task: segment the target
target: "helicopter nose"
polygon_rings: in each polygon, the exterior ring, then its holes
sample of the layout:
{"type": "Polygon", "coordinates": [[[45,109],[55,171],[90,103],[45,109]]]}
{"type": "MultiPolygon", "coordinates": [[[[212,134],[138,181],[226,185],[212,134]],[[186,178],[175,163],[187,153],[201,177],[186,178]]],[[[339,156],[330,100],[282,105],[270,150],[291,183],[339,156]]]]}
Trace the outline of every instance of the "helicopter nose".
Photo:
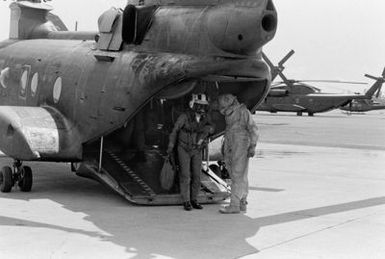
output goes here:
{"type": "Polygon", "coordinates": [[[254,53],[274,37],[277,26],[277,13],[273,4],[272,0],[241,0],[229,5],[221,5],[217,6],[208,12],[207,29],[211,42],[217,47],[227,52],[244,55],[249,55],[254,53]]]}

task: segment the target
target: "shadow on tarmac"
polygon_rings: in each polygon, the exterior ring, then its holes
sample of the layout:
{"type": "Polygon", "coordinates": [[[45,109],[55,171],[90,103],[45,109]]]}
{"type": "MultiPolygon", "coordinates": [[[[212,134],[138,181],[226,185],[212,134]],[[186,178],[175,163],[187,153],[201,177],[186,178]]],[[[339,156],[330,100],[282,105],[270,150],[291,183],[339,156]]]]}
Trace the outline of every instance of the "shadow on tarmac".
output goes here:
{"type": "MultiPolygon", "coordinates": [[[[11,226],[54,229],[70,233],[75,233],[98,239],[102,242],[110,242],[125,249],[127,253],[136,253],[135,258],[149,258],[160,255],[178,258],[190,258],[194,257],[207,258],[234,258],[258,252],[259,251],[248,243],[247,239],[256,235],[261,227],[295,221],[337,213],[385,204],[385,197],[380,197],[284,213],[256,218],[251,218],[246,215],[222,215],[217,212],[221,205],[206,205],[202,211],[184,212],[181,206],[153,207],[134,206],[129,204],[119,196],[113,194],[98,183],[84,179],[67,175],[70,171],[64,166],[36,164],[32,167],[41,171],[36,173],[34,190],[30,193],[21,193],[18,189],[9,194],[0,194],[0,198],[29,201],[36,200],[50,200],[62,205],[64,209],[69,210],[72,214],[81,212],[87,215],[82,219],[95,225],[101,231],[91,231],[61,226],[59,221],[56,225],[2,216],[0,211],[0,226],[11,226]],[[56,174],[50,174],[53,170],[56,174]]],[[[251,191],[265,191],[278,192],[283,190],[277,189],[252,187],[251,191]]]]}

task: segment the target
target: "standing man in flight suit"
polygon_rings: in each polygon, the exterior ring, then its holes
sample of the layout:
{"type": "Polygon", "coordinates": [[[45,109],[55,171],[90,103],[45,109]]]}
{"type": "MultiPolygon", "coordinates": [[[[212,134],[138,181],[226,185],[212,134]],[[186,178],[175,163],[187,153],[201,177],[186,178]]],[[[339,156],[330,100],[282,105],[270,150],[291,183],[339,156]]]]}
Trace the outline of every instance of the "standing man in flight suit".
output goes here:
{"type": "Polygon", "coordinates": [[[197,199],[201,186],[201,181],[200,179],[202,163],[202,152],[206,140],[210,134],[214,133],[214,128],[206,114],[208,109],[209,104],[205,94],[193,94],[189,106],[190,109],[179,116],[169,137],[169,142],[167,152],[171,155],[176,144],[179,164],[181,170],[179,176],[181,194],[182,196],[184,209],[189,211],[193,208],[198,209],[204,209],[198,202],[197,199]]]}
{"type": "Polygon", "coordinates": [[[259,137],[257,126],[250,112],[244,104],[240,104],[235,96],[231,94],[227,94],[219,96],[218,101],[220,113],[225,116],[226,123],[226,127],[224,139],[223,149],[225,164],[232,180],[231,189],[231,198],[230,205],[220,209],[219,213],[226,214],[246,212],[247,208],[248,182],[248,170],[249,158],[254,156],[257,143],[259,137]]]}

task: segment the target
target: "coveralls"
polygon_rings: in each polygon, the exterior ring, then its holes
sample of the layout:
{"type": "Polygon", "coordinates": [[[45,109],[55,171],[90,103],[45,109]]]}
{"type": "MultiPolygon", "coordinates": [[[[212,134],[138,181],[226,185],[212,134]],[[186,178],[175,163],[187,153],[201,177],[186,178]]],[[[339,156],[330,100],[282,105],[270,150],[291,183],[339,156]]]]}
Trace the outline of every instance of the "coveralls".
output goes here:
{"type": "Polygon", "coordinates": [[[234,212],[239,212],[240,206],[246,208],[248,192],[248,171],[249,157],[254,156],[256,146],[258,138],[258,128],[250,112],[244,104],[239,104],[235,96],[227,94],[219,97],[219,106],[223,115],[225,115],[226,125],[223,150],[226,167],[228,170],[232,180],[231,189],[231,197],[230,208],[234,209],[234,212]]]}
{"type": "Polygon", "coordinates": [[[169,149],[172,149],[177,143],[177,151],[180,169],[179,179],[180,183],[180,188],[183,202],[196,201],[201,187],[201,180],[200,180],[202,161],[202,150],[205,145],[198,145],[198,140],[205,140],[208,136],[214,132],[214,128],[206,115],[201,115],[200,121],[198,122],[195,117],[195,113],[192,111],[188,111],[179,116],[169,137],[169,149]]]}

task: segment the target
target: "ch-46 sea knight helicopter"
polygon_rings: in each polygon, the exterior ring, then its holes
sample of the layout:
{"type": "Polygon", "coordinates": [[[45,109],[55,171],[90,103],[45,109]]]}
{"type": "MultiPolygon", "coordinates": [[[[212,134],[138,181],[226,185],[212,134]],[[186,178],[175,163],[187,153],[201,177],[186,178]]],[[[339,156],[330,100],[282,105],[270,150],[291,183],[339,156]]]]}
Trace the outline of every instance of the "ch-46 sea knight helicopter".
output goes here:
{"type": "MultiPolygon", "coordinates": [[[[261,57],[261,47],[274,37],[277,25],[277,15],[272,0],[129,0],[124,10],[112,8],[101,15],[98,21],[99,32],[74,32],[59,30],[61,21],[50,14],[52,8],[44,2],[36,1],[15,1],[11,3],[11,23],[10,38],[0,43],[0,149],[8,156],[14,159],[13,165],[1,167],[0,186],[2,192],[9,192],[17,184],[22,191],[30,191],[32,186],[32,172],[30,167],[22,165],[24,161],[59,162],[70,162],[73,169],[78,175],[95,179],[109,186],[128,200],[138,204],[176,204],[181,202],[179,193],[174,189],[167,191],[161,188],[159,178],[169,134],[178,115],[184,108],[192,93],[204,93],[214,100],[222,93],[233,93],[252,110],[267,96],[271,81],[270,69],[261,57]]],[[[206,185],[199,197],[199,202],[213,202],[222,200],[229,196],[227,190],[211,178],[205,177],[206,185]]],[[[221,135],[225,127],[224,118],[214,108],[210,112],[216,127],[215,137],[221,135]]]]}
{"type": "MultiPolygon", "coordinates": [[[[342,107],[340,107],[340,109],[348,112],[348,113],[355,112],[364,112],[376,110],[380,110],[385,109],[385,104],[383,103],[378,102],[372,98],[373,99],[354,99],[353,101],[346,105],[342,107]]],[[[375,96],[377,100],[380,96],[381,90],[383,83],[385,83],[385,67],[384,69],[381,77],[376,77],[371,75],[365,74],[366,77],[376,80],[376,82],[379,86],[379,87],[375,95],[375,96]]]]}
{"type": "Polygon", "coordinates": [[[263,54],[263,58],[270,66],[272,73],[272,81],[278,76],[284,81],[281,82],[273,83],[268,95],[258,108],[259,111],[268,111],[273,113],[280,112],[296,112],[298,116],[302,116],[303,112],[307,112],[309,116],[313,116],[315,113],[319,113],[329,111],[351,103],[354,100],[371,99],[372,97],[382,84],[377,80],[364,95],[352,94],[324,93],[318,88],[306,83],[309,82],[338,83],[351,84],[365,84],[367,83],[332,80],[292,80],[287,78],[283,73],[284,68],[284,63],[295,53],[292,49],[275,67],[265,54],[263,54]]]}

